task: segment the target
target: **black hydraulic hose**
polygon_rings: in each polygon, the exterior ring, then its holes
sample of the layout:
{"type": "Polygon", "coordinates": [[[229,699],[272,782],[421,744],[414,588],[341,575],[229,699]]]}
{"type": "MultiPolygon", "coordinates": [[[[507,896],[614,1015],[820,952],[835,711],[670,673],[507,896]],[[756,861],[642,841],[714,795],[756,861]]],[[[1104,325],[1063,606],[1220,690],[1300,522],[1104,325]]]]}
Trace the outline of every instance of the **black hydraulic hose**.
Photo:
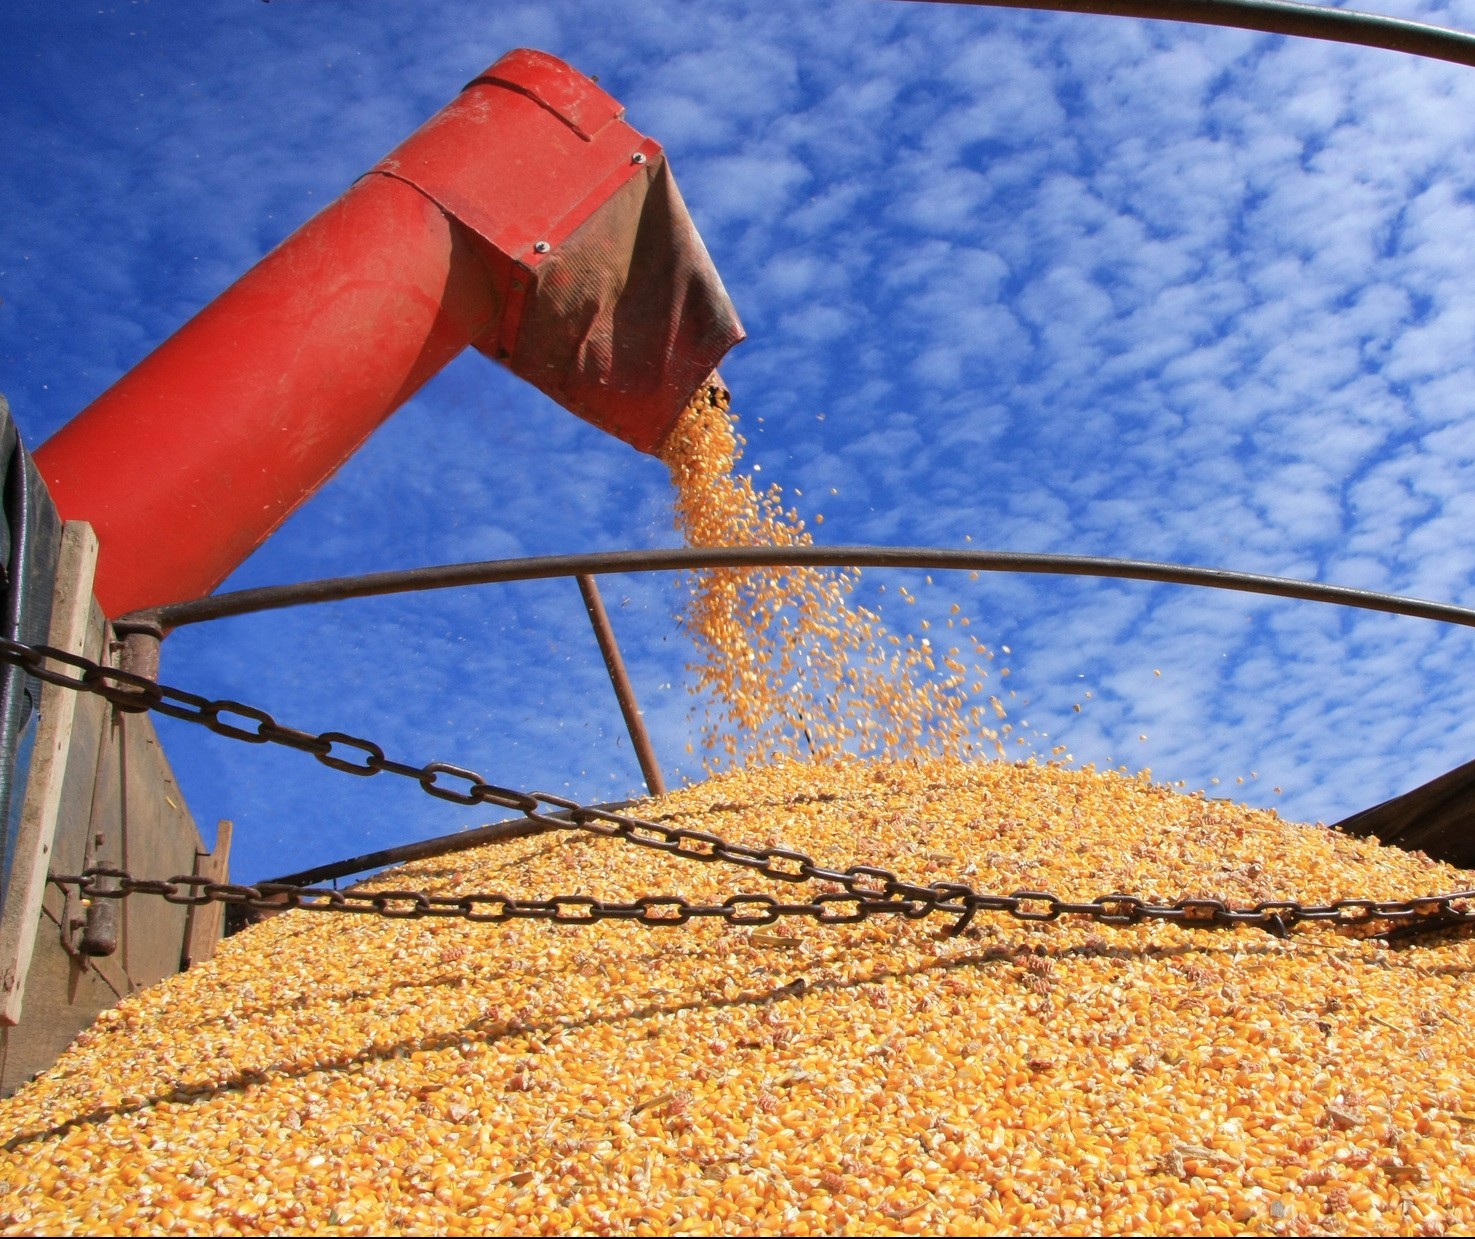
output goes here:
{"type": "Polygon", "coordinates": [[[912,2],[957,4],[1121,16],[1219,26],[1346,43],[1390,50],[1475,67],[1475,34],[1376,14],[1277,0],[912,0],[912,2]]]}

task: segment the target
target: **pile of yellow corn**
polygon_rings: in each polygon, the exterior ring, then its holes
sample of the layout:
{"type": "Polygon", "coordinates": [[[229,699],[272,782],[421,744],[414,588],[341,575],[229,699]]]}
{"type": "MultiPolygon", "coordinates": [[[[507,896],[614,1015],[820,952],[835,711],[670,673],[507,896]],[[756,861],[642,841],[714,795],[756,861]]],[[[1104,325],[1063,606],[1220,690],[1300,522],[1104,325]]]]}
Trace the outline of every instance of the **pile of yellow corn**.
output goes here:
{"type": "MultiPolygon", "coordinates": [[[[925,1233],[1434,1234],[1475,1229],[1475,1000],[1472,941],[1444,938],[1397,950],[1305,925],[1283,941],[1257,931],[1023,923],[984,916],[957,939],[936,922],[887,918],[833,928],[789,919],[764,928],[393,921],[293,911],[226,942],[214,961],[127,1000],[81,1037],[52,1070],[0,1106],[0,1221],[7,1233],[925,1233]]],[[[641,813],[754,844],[787,843],[832,866],[878,862],[917,882],[957,878],[980,890],[1044,889],[1078,899],[1121,890],[1161,898],[1395,897],[1460,889],[1470,875],[1407,853],[1116,775],[1044,766],[936,761],[785,763],[727,774],[643,806],[641,813]]],[[[409,866],[378,884],[541,897],[578,891],[614,898],[676,893],[716,901],[738,890],[802,899],[806,889],[581,833],[554,833],[409,866]]]]}

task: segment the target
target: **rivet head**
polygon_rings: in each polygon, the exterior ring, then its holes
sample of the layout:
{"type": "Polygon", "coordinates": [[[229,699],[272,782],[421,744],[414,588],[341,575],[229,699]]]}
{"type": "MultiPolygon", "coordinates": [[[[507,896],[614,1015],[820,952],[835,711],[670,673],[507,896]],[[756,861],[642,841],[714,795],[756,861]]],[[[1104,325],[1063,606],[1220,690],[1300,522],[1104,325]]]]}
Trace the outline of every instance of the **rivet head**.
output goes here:
{"type": "Polygon", "coordinates": [[[535,243],[533,248],[536,253],[543,254],[550,252],[552,246],[547,241],[541,240],[535,243]]]}
{"type": "Polygon", "coordinates": [[[637,152],[632,155],[632,163],[638,165],[644,165],[647,161],[647,156],[642,152],[637,152]]]}

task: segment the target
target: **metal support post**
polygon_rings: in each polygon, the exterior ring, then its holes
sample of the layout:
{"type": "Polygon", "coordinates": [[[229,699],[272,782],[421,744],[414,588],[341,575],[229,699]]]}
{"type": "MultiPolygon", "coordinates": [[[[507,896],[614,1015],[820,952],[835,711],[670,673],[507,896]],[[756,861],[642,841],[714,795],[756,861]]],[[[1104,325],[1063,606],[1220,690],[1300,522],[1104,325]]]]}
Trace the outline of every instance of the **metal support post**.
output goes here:
{"type": "Polygon", "coordinates": [[[580,573],[577,581],[641,769],[648,789],[652,795],[665,795],[666,787],[652,746],[594,577],[580,573]]]}

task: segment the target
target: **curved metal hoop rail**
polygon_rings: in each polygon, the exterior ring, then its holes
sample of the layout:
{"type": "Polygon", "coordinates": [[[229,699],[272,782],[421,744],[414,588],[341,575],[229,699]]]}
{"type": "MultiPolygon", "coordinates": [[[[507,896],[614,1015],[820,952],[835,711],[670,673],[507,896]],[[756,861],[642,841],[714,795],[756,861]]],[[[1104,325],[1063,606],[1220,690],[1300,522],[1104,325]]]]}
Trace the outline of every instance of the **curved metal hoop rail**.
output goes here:
{"type": "Polygon", "coordinates": [[[1218,26],[1344,43],[1395,51],[1475,67],[1475,34],[1377,14],[1281,0],[923,0],[927,2],[1117,16],[1218,26]]]}
{"type": "MultiPolygon", "coordinates": [[[[1014,552],[866,546],[800,546],[625,551],[462,563],[243,590],[132,613],[114,622],[118,631],[160,635],[175,627],[305,605],[376,596],[498,583],[572,577],[578,580],[645,781],[653,793],[664,791],[664,781],[594,582],[597,575],[680,570],[748,570],[797,566],[944,570],[1107,578],[1193,586],[1348,607],[1475,628],[1475,609],[1375,591],[1221,569],[1123,559],[1014,552]]],[[[1475,788],[1475,762],[1403,796],[1361,812],[1338,824],[1355,833],[1371,834],[1463,864],[1475,862],[1475,842],[1465,837],[1466,802],[1475,788]]]]}
{"type": "Polygon", "coordinates": [[[114,622],[119,631],[162,630],[284,608],[369,597],[499,583],[599,575],[688,570],[812,567],[948,570],[1107,578],[1185,585],[1323,603],[1475,627],[1475,609],[1400,595],[1224,569],[1115,558],[1019,552],[849,545],[825,546],[687,548],[605,552],[458,563],[241,590],[133,612],[114,622]]]}

